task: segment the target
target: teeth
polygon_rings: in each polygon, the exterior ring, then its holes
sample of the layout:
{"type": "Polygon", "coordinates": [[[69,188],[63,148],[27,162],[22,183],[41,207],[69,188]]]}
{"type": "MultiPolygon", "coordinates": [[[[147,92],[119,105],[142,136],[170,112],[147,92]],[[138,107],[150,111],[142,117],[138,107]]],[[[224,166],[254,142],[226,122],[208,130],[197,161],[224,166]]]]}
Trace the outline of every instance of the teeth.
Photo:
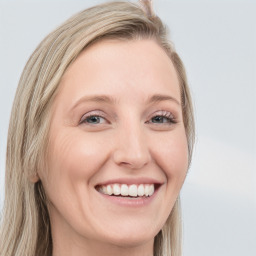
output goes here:
{"type": "Polygon", "coordinates": [[[129,196],[131,196],[136,197],[137,195],[137,186],[136,185],[133,185],[129,186],[129,196]]]}
{"type": "Polygon", "coordinates": [[[149,185],[149,196],[152,196],[154,192],[154,186],[149,185]]]}
{"type": "MultiPolygon", "coordinates": [[[[105,194],[112,195],[112,187],[110,185],[108,185],[106,190],[107,190],[107,193],[105,194]]],[[[103,191],[105,191],[103,190],[103,191]]],[[[104,192],[103,193],[104,193],[104,192]]]]}
{"type": "Polygon", "coordinates": [[[120,186],[118,184],[114,184],[113,187],[113,191],[114,195],[120,195],[121,190],[120,192],[120,186]]]}
{"type": "Polygon", "coordinates": [[[124,196],[128,196],[129,194],[129,189],[127,185],[126,184],[122,184],[121,187],[121,195],[124,196]]]}
{"type": "Polygon", "coordinates": [[[117,195],[134,197],[152,196],[154,193],[154,184],[144,184],[134,185],[136,184],[130,185],[129,186],[126,184],[110,184],[106,186],[102,186],[98,187],[98,191],[104,194],[119,196],[117,195]]]}
{"type": "MultiPolygon", "coordinates": [[[[138,187],[138,196],[144,196],[144,185],[140,184],[138,187]]],[[[153,186],[153,188],[154,188],[154,187],[153,186]]]]}
{"type": "Polygon", "coordinates": [[[149,196],[149,185],[146,185],[145,188],[144,192],[145,196],[149,196]]]}

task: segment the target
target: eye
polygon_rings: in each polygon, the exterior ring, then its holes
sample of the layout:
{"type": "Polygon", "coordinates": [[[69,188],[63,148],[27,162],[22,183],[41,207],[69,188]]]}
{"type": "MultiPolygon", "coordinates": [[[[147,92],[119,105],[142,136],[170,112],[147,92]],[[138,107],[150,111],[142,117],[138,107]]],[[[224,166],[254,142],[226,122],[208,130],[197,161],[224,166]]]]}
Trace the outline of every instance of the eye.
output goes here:
{"type": "Polygon", "coordinates": [[[92,124],[98,124],[104,122],[104,118],[103,118],[99,116],[90,116],[86,118],[83,122],[84,122],[92,124]]]}
{"type": "Polygon", "coordinates": [[[81,124],[96,125],[100,124],[104,124],[108,123],[108,122],[104,116],[103,118],[103,116],[96,113],[90,113],[92,114],[87,114],[82,117],[80,123],[81,124]]]}
{"type": "Polygon", "coordinates": [[[168,123],[172,122],[172,119],[168,118],[169,117],[160,116],[156,116],[151,119],[152,121],[150,122],[155,123],[168,123]]]}
{"type": "Polygon", "coordinates": [[[174,116],[170,112],[166,111],[160,111],[158,112],[152,117],[148,123],[159,124],[172,124],[176,123],[174,116]]]}

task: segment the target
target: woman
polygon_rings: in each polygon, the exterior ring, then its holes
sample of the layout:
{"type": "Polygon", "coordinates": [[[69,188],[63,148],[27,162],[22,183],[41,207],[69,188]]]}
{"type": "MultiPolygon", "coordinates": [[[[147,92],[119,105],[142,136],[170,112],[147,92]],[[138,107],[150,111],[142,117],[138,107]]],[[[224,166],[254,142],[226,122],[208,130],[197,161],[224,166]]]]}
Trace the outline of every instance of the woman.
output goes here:
{"type": "Polygon", "coordinates": [[[41,255],[152,255],[181,255],[181,238],[179,193],[183,183],[191,160],[194,132],[192,105],[183,64],[167,38],[166,29],[159,18],[155,16],[148,1],[141,1],[142,7],[126,2],[116,2],[104,4],[88,9],[74,16],[53,32],[39,45],[29,60],[21,77],[14,102],[9,129],[7,155],[6,180],[6,194],[1,231],[0,255],[41,255]]]}

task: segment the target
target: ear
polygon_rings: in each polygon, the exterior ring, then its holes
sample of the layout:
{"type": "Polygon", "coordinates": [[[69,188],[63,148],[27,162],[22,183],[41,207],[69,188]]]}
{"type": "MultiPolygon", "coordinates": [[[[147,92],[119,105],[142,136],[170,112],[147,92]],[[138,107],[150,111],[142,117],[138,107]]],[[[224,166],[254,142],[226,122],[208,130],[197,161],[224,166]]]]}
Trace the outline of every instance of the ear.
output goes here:
{"type": "Polygon", "coordinates": [[[30,175],[29,177],[29,181],[32,183],[36,183],[40,180],[39,176],[37,172],[35,172],[35,173],[30,175]]]}

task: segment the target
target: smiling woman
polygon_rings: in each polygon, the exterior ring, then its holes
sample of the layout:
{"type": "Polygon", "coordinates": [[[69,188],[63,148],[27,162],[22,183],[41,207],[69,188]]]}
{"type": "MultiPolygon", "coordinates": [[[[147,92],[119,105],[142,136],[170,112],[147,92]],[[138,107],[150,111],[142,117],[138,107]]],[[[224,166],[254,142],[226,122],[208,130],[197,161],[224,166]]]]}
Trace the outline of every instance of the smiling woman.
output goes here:
{"type": "Polygon", "coordinates": [[[0,255],[54,256],[59,255],[162,255],[181,256],[181,238],[179,193],[186,176],[191,159],[194,135],[194,128],[192,106],[183,64],[167,38],[166,30],[160,19],[152,13],[150,1],[141,1],[142,7],[126,2],[116,2],[104,4],[88,9],[74,16],[47,37],[34,52],[23,72],[14,102],[8,137],[6,180],[6,194],[1,231],[0,255]]]}

